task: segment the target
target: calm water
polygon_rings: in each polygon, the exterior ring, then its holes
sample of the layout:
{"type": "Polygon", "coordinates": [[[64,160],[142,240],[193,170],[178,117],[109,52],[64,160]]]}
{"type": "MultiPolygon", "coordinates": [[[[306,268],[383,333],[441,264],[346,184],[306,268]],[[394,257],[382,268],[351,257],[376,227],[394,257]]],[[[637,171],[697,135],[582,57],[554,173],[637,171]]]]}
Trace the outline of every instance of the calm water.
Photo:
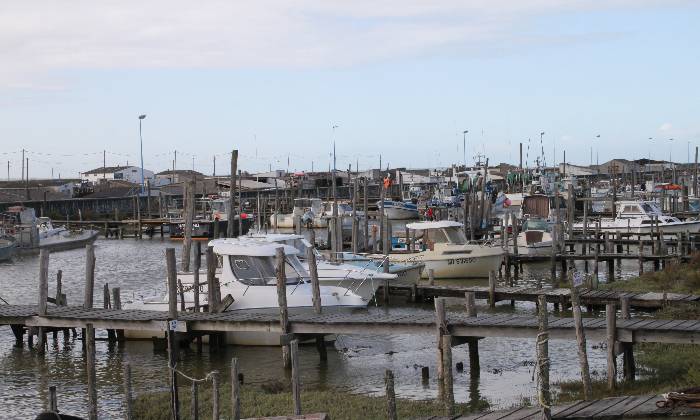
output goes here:
{"type": "MultiPolygon", "coordinates": [[[[338,336],[334,349],[329,348],[327,365],[320,364],[314,347],[302,347],[301,358],[303,386],[328,388],[382,396],[384,369],[389,368],[395,372],[397,395],[402,398],[425,399],[436,397],[434,336],[371,336],[338,336]],[[421,383],[420,366],[430,366],[431,380],[427,387],[421,383]]],[[[48,386],[57,385],[59,407],[64,413],[86,414],[86,377],[80,341],[64,341],[61,333],[56,343],[49,337],[49,350],[43,358],[27,347],[16,348],[13,334],[6,325],[0,328],[0,396],[3,407],[0,418],[30,418],[48,404],[48,386]]],[[[480,341],[481,379],[470,383],[466,344],[453,349],[454,362],[464,361],[465,373],[455,373],[455,397],[460,403],[484,399],[496,407],[508,407],[536,394],[533,378],[534,339],[487,338],[480,341]]],[[[97,259],[95,305],[101,307],[101,288],[104,283],[121,288],[123,302],[131,297],[148,296],[165,291],[165,249],[174,245],[179,256],[180,244],[158,239],[144,240],[100,240],[95,243],[97,259]]],[[[100,418],[121,418],[123,400],[122,383],[123,363],[131,363],[135,394],[167,389],[166,354],[154,352],[150,342],[129,342],[120,348],[109,349],[106,341],[96,343],[98,389],[100,418]]],[[[187,352],[178,369],[200,378],[211,370],[228,371],[230,357],[238,357],[247,383],[260,383],[284,379],[279,348],[230,347],[216,354],[187,352]]],[[[11,263],[0,263],[0,296],[11,303],[36,304],[38,284],[38,257],[22,257],[11,263]]],[[[70,305],[82,302],[85,262],[83,249],[51,254],[49,296],[54,294],[56,271],[63,270],[63,287],[70,305]]],[[[554,340],[550,344],[551,382],[578,378],[575,342],[554,340]]],[[[371,305],[367,310],[400,313],[433,310],[430,304],[408,305],[396,296],[388,308],[371,305]]],[[[592,373],[603,375],[605,370],[605,352],[595,343],[589,343],[589,356],[592,373]]],[[[543,264],[527,267],[520,283],[535,283],[538,276],[549,277],[549,265],[543,264]]],[[[513,309],[503,301],[495,310],[534,314],[534,305],[527,303],[517,304],[513,309]]],[[[629,276],[637,269],[635,260],[623,265],[617,275],[629,276]]],[[[485,285],[486,281],[470,281],[455,282],[485,285]]],[[[479,312],[489,311],[480,300],[479,312]]],[[[98,338],[107,336],[98,330],[98,338]]],[[[457,304],[451,310],[461,310],[457,304]]],[[[189,398],[186,391],[182,398],[189,398]]]]}

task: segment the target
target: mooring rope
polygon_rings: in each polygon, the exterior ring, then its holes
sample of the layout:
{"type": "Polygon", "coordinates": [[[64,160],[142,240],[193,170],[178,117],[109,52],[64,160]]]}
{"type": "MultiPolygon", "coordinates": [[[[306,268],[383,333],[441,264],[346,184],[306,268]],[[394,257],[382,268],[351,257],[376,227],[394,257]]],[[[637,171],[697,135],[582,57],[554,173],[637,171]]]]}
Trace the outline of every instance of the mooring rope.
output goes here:
{"type": "Polygon", "coordinates": [[[173,371],[192,382],[206,382],[206,381],[211,379],[211,378],[216,372],[218,375],[218,371],[212,371],[206,374],[207,375],[203,378],[194,378],[177,369],[177,365],[176,363],[174,367],[169,365],[169,369],[173,370],[173,371]]]}

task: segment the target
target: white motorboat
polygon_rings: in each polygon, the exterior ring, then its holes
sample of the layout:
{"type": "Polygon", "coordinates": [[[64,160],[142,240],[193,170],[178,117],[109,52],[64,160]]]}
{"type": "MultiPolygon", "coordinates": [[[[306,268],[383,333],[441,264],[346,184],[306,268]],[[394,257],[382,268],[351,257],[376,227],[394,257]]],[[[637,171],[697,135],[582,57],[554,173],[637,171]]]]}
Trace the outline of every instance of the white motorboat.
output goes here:
{"type": "MultiPolygon", "coordinates": [[[[356,265],[342,262],[332,262],[327,260],[313,248],[316,261],[318,277],[320,285],[336,286],[346,289],[368,301],[374,296],[378,288],[387,280],[394,280],[398,278],[398,274],[384,273],[382,264],[366,264],[360,267],[356,265]]],[[[299,253],[304,269],[308,271],[309,267],[305,257],[308,248],[313,247],[302,235],[290,234],[275,234],[253,233],[241,238],[270,243],[277,243],[294,247],[299,253]]]]}
{"type": "Polygon", "coordinates": [[[300,198],[294,200],[294,205],[292,213],[281,214],[273,213],[270,217],[270,226],[273,228],[295,228],[295,220],[300,219],[303,225],[315,228],[324,228],[328,226],[327,219],[323,217],[324,208],[322,200],[318,198],[300,198]]]}
{"type": "Polygon", "coordinates": [[[518,252],[523,255],[551,255],[552,241],[552,237],[548,223],[544,219],[537,217],[530,217],[525,220],[517,237],[518,248],[518,252]]]}
{"type": "Polygon", "coordinates": [[[48,249],[54,252],[73,249],[80,248],[95,241],[99,233],[97,230],[84,229],[76,230],[69,230],[63,226],[54,227],[51,220],[47,217],[38,217],[36,223],[38,228],[39,246],[40,249],[48,249]]]}
{"type": "MultiPolygon", "coordinates": [[[[502,260],[503,252],[502,248],[469,243],[462,229],[462,224],[454,221],[435,221],[433,222],[419,222],[407,224],[407,229],[417,231],[416,238],[421,237],[420,250],[416,251],[410,250],[404,253],[390,254],[388,259],[392,262],[400,262],[404,263],[417,262],[426,264],[421,277],[427,278],[431,269],[435,278],[477,278],[488,277],[489,272],[498,270],[502,260]]],[[[373,255],[369,258],[377,259],[384,257],[380,255],[373,255]]]]}
{"type": "MultiPolygon", "coordinates": [[[[389,200],[384,200],[384,213],[387,218],[391,220],[404,220],[417,219],[419,218],[419,214],[417,206],[412,200],[397,201],[389,200]]],[[[381,201],[377,202],[377,206],[381,206],[381,201]]]]}
{"type": "MultiPolygon", "coordinates": [[[[277,283],[275,271],[276,249],[282,247],[285,253],[285,273],[287,280],[286,295],[288,308],[309,308],[313,306],[311,285],[308,274],[297,257],[299,250],[287,245],[267,243],[235,238],[214,240],[209,243],[221,263],[219,279],[221,296],[225,299],[229,294],[233,302],[224,310],[228,311],[243,310],[278,310],[277,283]]],[[[321,303],[324,308],[365,308],[368,302],[345,288],[321,285],[320,290],[321,303]]],[[[244,345],[279,345],[280,337],[278,333],[264,332],[233,332],[226,334],[226,343],[244,345]]],[[[134,309],[167,310],[168,305],[167,296],[155,298],[124,304],[125,308],[134,309]]],[[[150,338],[155,334],[151,332],[133,331],[125,331],[126,336],[130,338],[150,338]]],[[[187,310],[194,306],[194,295],[191,288],[183,294],[187,310]]],[[[200,286],[200,301],[206,305],[207,286],[200,286]]],[[[183,281],[184,286],[192,283],[183,281]]],[[[184,276],[177,276],[182,281],[184,276]]]]}
{"type": "MultiPolygon", "coordinates": [[[[687,232],[695,233],[700,231],[700,220],[690,220],[682,221],[675,217],[663,214],[657,203],[650,201],[642,201],[624,200],[616,203],[617,215],[615,218],[604,218],[600,220],[600,230],[607,231],[624,232],[643,235],[648,235],[654,230],[656,221],[658,221],[658,227],[665,234],[671,234],[687,232]]],[[[583,223],[575,223],[573,227],[574,231],[583,231],[583,223]]],[[[595,229],[595,225],[589,223],[587,229],[591,230],[595,229]]]]}

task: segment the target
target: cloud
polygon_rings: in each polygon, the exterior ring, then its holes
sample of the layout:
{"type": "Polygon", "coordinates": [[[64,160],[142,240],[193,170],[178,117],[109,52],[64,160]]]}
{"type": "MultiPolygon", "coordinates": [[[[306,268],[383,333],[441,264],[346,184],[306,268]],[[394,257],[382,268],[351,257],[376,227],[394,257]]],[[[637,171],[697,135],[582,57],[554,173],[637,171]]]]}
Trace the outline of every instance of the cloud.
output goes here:
{"type": "Polygon", "coordinates": [[[84,69],[203,68],[315,68],[341,67],[399,57],[415,56],[456,47],[488,48],[492,44],[506,43],[530,37],[536,42],[550,43],[567,36],[542,36],[532,30],[531,19],[548,14],[581,12],[668,5],[668,0],[609,0],[605,2],[546,0],[383,0],[364,0],[342,1],[318,0],[277,1],[271,0],[244,1],[214,0],[203,2],[172,0],[134,1],[38,0],[29,2],[4,2],[0,8],[0,87],[57,87],[50,75],[56,71],[84,69]]]}

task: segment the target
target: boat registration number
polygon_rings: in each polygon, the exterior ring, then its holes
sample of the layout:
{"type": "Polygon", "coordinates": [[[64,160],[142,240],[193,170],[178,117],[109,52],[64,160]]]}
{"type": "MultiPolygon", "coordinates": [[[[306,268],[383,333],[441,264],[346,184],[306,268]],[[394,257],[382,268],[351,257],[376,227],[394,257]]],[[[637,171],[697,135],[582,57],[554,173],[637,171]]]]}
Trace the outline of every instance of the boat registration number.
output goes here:
{"type": "Polygon", "coordinates": [[[459,258],[449,259],[447,260],[448,264],[449,265],[464,264],[468,264],[474,262],[474,258],[466,257],[464,258],[459,258]]]}

